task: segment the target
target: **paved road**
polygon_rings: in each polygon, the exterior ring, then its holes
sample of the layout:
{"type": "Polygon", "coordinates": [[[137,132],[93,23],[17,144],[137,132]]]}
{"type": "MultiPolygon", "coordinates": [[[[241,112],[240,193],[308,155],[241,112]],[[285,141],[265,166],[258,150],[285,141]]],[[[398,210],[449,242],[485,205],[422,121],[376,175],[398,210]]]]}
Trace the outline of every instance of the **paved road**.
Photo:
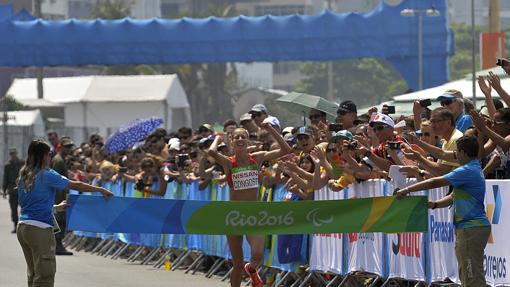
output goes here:
{"type": "MultiPolygon", "coordinates": [[[[217,279],[207,279],[202,275],[192,275],[184,274],[184,271],[164,271],[155,269],[151,267],[128,263],[124,260],[113,260],[80,252],[72,256],[57,257],[56,287],[72,286],[77,287],[93,287],[97,286],[122,287],[136,287],[145,286],[156,287],[183,286],[192,287],[197,286],[220,287],[228,287],[228,284],[217,279]]],[[[11,287],[26,286],[26,266],[22,252],[15,235],[10,233],[12,226],[10,219],[8,201],[0,197],[0,287],[11,287]]]]}

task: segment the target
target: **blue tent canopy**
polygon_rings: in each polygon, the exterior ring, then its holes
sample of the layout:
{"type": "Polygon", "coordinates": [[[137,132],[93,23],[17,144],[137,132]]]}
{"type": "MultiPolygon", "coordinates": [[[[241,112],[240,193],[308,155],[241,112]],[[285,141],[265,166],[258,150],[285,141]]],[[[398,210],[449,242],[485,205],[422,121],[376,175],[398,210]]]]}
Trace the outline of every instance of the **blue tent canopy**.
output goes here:
{"type": "MultiPolygon", "coordinates": [[[[399,12],[405,8],[430,8],[431,1],[408,0],[396,6],[388,6],[382,1],[374,11],[365,14],[357,13],[336,14],[328,11],[312,16],[303,15],[221,18],[211,17],[203,19],[184,18],[175,20],[152,19],[148,20],[136,20],[128,18],[117,20],[79,20],[49,21],[41,20],[0,22],[0,66],[42,66],[103,64],[140,64],[195,63],[312,60],[319,61],[368,57],[376,57],[391,62],[403,76],[411,88],[417,89],[417,68],[418,58],[417,17],[402,17],[399,12]]],[[[445,1],[433,1],[442,16],[423,18],[424,88],[438,85],[447,81],[448,69],[447,57],[453,53],[452,36],[447,25],[445,1]]]]}

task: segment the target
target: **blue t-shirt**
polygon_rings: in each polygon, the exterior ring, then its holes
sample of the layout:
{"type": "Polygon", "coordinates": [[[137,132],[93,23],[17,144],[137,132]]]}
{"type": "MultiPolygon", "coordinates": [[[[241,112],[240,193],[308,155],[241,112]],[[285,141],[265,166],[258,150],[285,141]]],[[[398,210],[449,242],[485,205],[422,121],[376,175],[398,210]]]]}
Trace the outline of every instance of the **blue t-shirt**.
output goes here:
{"type": "Polygon", "coordinates": [[[18,189],[19,203],[21,207],[21,211],[20,220],[34,220],[46,223],[53,226],[53,219],[52,210],[55,199],[55,194],[57,190],[62,190],[69,184],[70,180],[63,176],[62,176],[52,169],[49,168],[37,173],[35,177],[34,182],[30,191],[26,191],[22,179],[19,183],[18,189]]]}
{"type": "Polygon", "coordinates": [[[490,226],[490,223],[487,218],[484,207],[485,189],[485,179],[479,160],[471,160],[470,162],[455,169],[449,173],[443,176],[453,187],[454,223],[455,227],[460,229],[473,227],[490,226]]]}
{"type": "Polygon", "coordinates": [[[456,129],[457,129],[463,133],[469,128],[474,125],[473,124],[472,118],[470,115],[466,115],[466,114],[462,112],[457,118],[456,121],[456,129]]]}

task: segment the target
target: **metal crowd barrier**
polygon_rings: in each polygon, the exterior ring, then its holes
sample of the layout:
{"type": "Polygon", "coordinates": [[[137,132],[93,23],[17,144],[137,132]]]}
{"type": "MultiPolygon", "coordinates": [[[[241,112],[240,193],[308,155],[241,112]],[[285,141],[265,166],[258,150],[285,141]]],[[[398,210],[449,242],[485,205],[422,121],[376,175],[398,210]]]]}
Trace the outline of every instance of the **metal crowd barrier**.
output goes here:
{"type": "MultiPolygon", "coordinates": [[[[314,286],[343,286],[355,278],[366,280],[368,286],[389,286],[392,281],[406,280],[406,284],[420,285],[428,285],[435,281],[435,286],[446,286],[458,283],[458,278],[454,250],[454,231],[451,209],[437,209],[429,213],[429,232],[423,233],[385,234],[380,233],[360,234],[324,234],[302,235],[301,254],[290,263],[280,263],[278,244],[282,237],[275,235],[267,236],[264,263],[259,270],[261,275],[270,278],[268,286],[308,286],[313,282],[314,286]],[[443,278],[449,278],[451,283],[444,282],[443,278]]],[[[143,265],[151,264],[156,268],[176,270],[183,266],[186,273],[190,272],[194,274],[201,268],[207,278],[218,276],[224,281],[228,279],[232,270],[228,261],[231,259],[225,235],[157,234],[102,234],[74,231],[66,236],[65,243],[69,248],[88,251],[98,255],[113,259],[126,258],[128,262],[138,262],[143,265]]],[[[394,188],[393,183],[382,180],[372,180],[359,184],[354,184],[339,192],[330,191],[326,187],[315,192],[315,200],[333,200],[391,195],[394,188]]],[[[229,195],[229,187],[212,184],[204,190],[198,190],[198,181],[187,184],[178,184],[172,181],[168,186],[164,198],[170,199],[228,201],[229,195]]],[[[116,196],[137,197],[144,196],[136,190],[133,183],[120,181],[115,183],[106,183],[101,185],[112,191],[116,196]]],[[[265,193],[267,201],[284,201],[287,192],[281,185],[269,190],[261,189],[261,193],[265,193]]],[[[424,191],[430,198],[437,200],[446,194],[447,188],[424,191]]],[[[493,186],[510,183],[510,181],[488,181],[488,186],[495,190],[493,186]]],[[[245,240],[243,248],[246,261],[250,257],[248,244],[245,240]]],[[[495,286],[498,282],[488,278],[488,282],[495,286]]],[[[499,240],[500,244],[506,241],[499,240]]]]}

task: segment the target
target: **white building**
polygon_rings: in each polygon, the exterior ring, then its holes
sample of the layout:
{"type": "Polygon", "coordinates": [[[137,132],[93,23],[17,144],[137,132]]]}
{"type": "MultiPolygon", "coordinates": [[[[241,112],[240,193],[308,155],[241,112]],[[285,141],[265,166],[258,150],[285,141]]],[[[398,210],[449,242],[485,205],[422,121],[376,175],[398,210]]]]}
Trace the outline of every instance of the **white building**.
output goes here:
{"type": "Polygon", "coordinates": [[[44,111],[48,108],[59,110],[61,114],[66,127],[81,128],[85,131],[80,135],[74,135],[77,142],[87,137],[87,129],[96,128],[104,136],[115,131],[120,127],[137,118],[147,118],[153,116],[161,117],[165,120],[164,129],[175,130],[182,126],[191,126],[191,116],[187,97],[177,75],[152,75],[148,76],[94,76],[55,78],[45,78],[43,83],[45,91],[45,98],[41,100],[37,98],[36,79],[15,79],[6,93],[24,105],[33,108],[37,107],[44,111]]]}

